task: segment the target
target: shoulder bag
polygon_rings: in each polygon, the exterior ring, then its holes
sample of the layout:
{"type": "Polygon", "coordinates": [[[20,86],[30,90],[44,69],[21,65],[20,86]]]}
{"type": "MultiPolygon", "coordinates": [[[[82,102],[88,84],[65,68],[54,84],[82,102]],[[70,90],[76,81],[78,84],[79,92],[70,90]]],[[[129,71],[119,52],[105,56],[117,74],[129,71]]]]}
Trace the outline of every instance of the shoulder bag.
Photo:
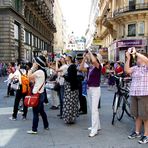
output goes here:
{"type": "Polygon", "coordinates": [[[44,84],[44,82],[38,91],[38,93],[30,95],[25,97],[24,101],[24,105],[27,107],[37,107],[37,106],[39,103],[39,99],[40,95],[39,92],[42,88],[44,84]]]}

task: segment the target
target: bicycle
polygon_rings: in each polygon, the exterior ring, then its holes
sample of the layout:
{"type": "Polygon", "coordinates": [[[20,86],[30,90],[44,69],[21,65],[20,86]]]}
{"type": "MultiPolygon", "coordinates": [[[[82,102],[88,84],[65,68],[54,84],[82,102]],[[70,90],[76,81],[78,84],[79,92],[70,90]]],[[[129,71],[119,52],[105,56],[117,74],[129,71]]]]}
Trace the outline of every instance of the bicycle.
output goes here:
{"type": "Polygon", "coordinates": [[[123,117],[125,111],[126,113],[129,117],[132,117],[130,113],[130,103],[128,102],[129,94],[129,86],[128,84],[131,80],[131,78],[121,78],[123,77],[114,76],[115,80],[116,78],[116,83],[117,91],[115,93],[113,101],[113,110],[112,125],[114,125],[116,115],[117,117],[117,118],[120,122],[123,117]]]}

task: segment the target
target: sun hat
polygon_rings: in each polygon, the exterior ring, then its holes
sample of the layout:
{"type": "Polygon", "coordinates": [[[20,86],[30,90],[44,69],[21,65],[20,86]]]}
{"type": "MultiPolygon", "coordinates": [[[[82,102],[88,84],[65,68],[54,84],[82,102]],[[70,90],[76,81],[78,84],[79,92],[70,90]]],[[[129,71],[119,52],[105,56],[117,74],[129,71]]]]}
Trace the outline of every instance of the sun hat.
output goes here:
{"type": "Polygon", "coordinates": [[[34,58],[35,61],[40,67],[45,68],[47,66],[46,62],[46,58],[44,56],[40,55],[40,56],[34,58]]]}

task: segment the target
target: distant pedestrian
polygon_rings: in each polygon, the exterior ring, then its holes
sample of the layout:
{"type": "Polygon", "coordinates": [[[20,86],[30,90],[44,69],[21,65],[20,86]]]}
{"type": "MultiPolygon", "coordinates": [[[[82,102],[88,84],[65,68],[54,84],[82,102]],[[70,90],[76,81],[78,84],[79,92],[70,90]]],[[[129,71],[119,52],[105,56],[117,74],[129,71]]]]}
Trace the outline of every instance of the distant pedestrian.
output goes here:
{"type": "Polygon", "coordinates": [[[59,93],[60,103],[60,114],[57,116],[61,116],[59,117],[62,118],[63,111],[63,107],[64,93],[64,83],[65,79],[64,81],[64,76],[67,72],[68,66],[66,63],[65,56],[62,56],[59,61],[57,59],[56,64],[56,71],[58,74],[57,82],[59,83],[60,87],[59,93]],[[61,63],[60,67],[59,64],[59,63],[61,63]]]}
{"type": "MultiPolygon", "coordinates": [[[[87,114],[87,106],[86,95],[87,95],[86,91],[85,87],[86,89],[86,81],[87,73],[80,70],[80,66],[83,59],[83,54],[78,54],[76,58],[77,60],[77,71],[79,72],[77,72],[79,83],[79,100],[80,104],[79,113],[81,115],[87,114]]],[[[88,68],[88,66],[85,62],[85,68],[88,68]]]]}

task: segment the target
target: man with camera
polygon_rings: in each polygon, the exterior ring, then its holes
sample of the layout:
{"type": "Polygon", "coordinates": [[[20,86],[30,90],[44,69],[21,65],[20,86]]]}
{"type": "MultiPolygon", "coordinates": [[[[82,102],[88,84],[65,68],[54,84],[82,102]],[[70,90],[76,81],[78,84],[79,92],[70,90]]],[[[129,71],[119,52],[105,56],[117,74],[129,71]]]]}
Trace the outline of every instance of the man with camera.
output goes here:
{"type": "Polygon", "coordinates": [[[126,73],[130,74],[132,79],[130,90],[131,102],[131,113],[135,118],[135,130],[132,134],[127,137],[130,139],[141,138],[139,141],[140,144],[144,144],[148,143],[148,58],[142,54],[138,53],[135,48],[130,48],[126,54],[127,60],[125,65],[125,69],[126,73]],[[134,66],[130,66],[131,61],[132,57],[137,58],[136,65],[134,66]],[[144,134],[142,137],[141,133],[142,123],[144,123],[144,134]]]}

